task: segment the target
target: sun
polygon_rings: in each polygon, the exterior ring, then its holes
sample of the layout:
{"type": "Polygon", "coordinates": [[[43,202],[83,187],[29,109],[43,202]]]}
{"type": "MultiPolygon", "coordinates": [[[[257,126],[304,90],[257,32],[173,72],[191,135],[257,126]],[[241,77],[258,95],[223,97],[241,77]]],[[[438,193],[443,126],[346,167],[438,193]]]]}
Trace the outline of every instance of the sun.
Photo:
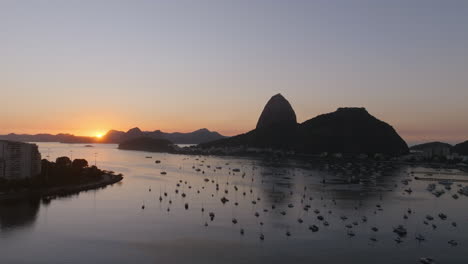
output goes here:
{"type": "Polygon", "coordinates": [[[96,135],[97,138],[102,138],[104,135],[101,133],[97,134],[96,135]]]}

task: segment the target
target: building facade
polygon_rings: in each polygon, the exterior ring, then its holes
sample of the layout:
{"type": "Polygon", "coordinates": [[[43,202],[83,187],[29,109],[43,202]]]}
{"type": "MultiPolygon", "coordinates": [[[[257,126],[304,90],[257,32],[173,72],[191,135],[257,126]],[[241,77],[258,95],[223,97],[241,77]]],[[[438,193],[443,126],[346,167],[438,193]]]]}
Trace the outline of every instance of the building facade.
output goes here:
{"type": "Polygon", "coordinates": [[[38,150],[38,146],[34,144],[10,141],[0,140],[0,178],[9,179],[7,180],[16,179],[23,179],[33,177],[39,175],[41,171],[41,155],[38,150]]]}
{"type": "Polygon", "coordinates": [[[425,155],[427,158],[442,157],[447,158],[451,153],[451,148],[446,146],[434,146],[434,147],[426,149],[423,150],[425,155]]]}

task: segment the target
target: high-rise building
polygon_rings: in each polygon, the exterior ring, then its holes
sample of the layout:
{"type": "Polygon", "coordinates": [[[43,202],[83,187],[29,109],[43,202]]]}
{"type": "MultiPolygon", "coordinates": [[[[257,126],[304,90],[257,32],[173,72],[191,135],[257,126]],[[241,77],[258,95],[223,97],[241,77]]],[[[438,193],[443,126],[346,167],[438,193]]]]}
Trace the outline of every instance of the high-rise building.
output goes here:
{"type": "Polygon", "coordinates": [[[0,178],[9,179],[21,179],[33,177],[39,175],[41,171],[41,155],[38,150],[38,146],[36,144],[32,144],[12,141],[0,140],[0,178]]]}

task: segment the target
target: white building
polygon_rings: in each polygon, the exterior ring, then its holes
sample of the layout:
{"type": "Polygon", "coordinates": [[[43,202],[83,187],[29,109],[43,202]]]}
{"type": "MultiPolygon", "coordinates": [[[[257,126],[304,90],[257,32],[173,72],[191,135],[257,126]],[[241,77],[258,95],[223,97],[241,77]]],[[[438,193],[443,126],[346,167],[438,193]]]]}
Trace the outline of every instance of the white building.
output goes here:
{"type": "Polygon", "coordinates": [[[0,140],[0,178],[9,179],[21,179],[28,178],[39,175],[41,171],[41,156],[38,150],[38,146],[35,144],[31,144],[19,142],[0,140]]]}

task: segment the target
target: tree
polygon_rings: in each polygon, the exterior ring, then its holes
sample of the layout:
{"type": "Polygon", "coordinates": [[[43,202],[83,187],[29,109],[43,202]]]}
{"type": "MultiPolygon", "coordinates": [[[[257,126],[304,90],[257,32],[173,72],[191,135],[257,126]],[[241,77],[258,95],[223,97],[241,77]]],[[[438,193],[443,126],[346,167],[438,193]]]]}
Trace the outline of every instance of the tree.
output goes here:
{"type": "Polygon", "coordinates": [[[42,159],[41,162],[42,168],[44,168],[52,163],[50,162],[46,159],[42,159]]]}
{"type": "Polygon", "coordinates": [[[70,158],[63,156],[65,157],[58,157],[56,160],[56,164],[61,167],[67,167],[71,166],[71,162],[70,158]]]}
{"type": "Polygon", "coordinates": [[[72,166],[73,168],[77,168],[81,169],[87,167],[88,167],[88,163],[87,160],[83,159],[75,159],[74,161],[73,159],[72,166]]]}

